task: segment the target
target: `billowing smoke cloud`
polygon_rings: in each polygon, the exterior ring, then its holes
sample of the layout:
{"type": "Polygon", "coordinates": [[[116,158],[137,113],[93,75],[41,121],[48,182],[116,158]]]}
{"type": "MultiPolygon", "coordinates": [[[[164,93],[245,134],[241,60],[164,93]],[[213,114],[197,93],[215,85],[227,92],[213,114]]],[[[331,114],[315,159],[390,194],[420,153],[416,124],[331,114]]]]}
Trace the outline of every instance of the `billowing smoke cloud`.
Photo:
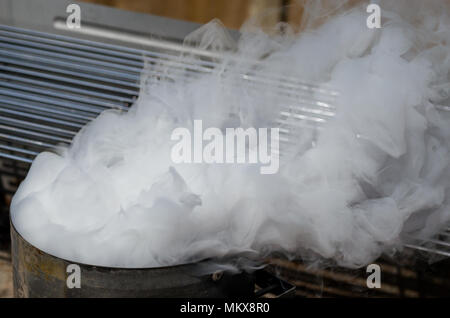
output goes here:
{"type": "MultiPolygon", "coordinates": [[[[78,262],[110,266],[143,267],[161,266],[242,254],[256,258],[262,258],[276,251],[297,259],[310,254],[334,260],[339,265],[355,267],[369,263],[382,253],[401,246],[403,234],[431,235],[450,219],[450,113],[440,110],[450,103],[450,13],[444,1],[381,1],[382,29],[368,29],[366,3],[348,10],[343,2],[330,8],[315,0],[307,8],[302,32],[296,35],[284,25],[282,34],[270,36],[248,25],[237,44],[214,22],[203,27],[188,38],[187,42],[200,41],[200,47],[226,53],[214,70],[187,81],[169,70],[163,79],[143,75],[143,87],[139,98],[128,113],[105,111],[77,135],[72,145],[58,154],[46,152],[36,158],[27,177],[14,197],[11,209],[14,225],[27,240],[48,253],[78,262]],[[304,99],[322,101],[326,98],[320,90],[312,90],[307,94],[294,86],[288,90],[276,81],[297,81],[331,88],[339,93],[330,108],[335,114],[321,129],[306,127],[306,120],[296,120],[297,127],[289,132],[289,143],[282,147],[279,172],[272,175],[261,175],[257,164],[174,164],[171,159],[171,134],[177,126],[192,129],[194,120],[201,119],[204,127],[228,128],[233,127],[273,127],[283,109],[304,99]],[[252,73],[271,80],[257,85],[241,74],[252,73]],[[334,14],[324,19],[323,8],[334,14]]],[[[201,61],[190,55],[179,58],[200,65],[201,61]]]]}

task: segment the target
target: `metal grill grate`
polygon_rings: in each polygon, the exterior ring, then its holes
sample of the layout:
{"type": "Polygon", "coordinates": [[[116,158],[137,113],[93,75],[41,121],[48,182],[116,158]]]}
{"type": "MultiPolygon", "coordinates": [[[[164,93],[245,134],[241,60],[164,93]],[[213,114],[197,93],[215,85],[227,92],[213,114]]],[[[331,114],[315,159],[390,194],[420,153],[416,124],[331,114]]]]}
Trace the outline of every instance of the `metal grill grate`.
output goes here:
{"type": "MultiPolygon", "coordinates": [[[[145,62],[152,66],[145,71],[155,77],[163,76],[169,68],[171,78],[195,78],[198,74],[211,72],[216,63],[211,60],[211,53],[194,49],[187,52],[201,59],[180,59],[180,53],[186,52],[186,48],[179,46],[179,50],[162,47],[154,47],[152,51],[139,50],[63,36],[27,30],[0,24],[0,157],[22,161],[28,163],[41,151],[60,143],[70,143],[71,139],[82,126],[94,118],[102,111],[109,108],[125,110],[131,105],[139,93],[139,82],[145,62]]],[[[297,80],[255,73],[253,74],[241,74],[241,78],[251,82],[257,90],[269,85],[284,97],[289,116],[295,112],[296,118],[308,121],[313,125],[321,124],[334,115],[332,102],[337,93],[321,86],[301,83],[297,80]],[[310,99],[311,92],[319,93],[324,99],[319,103],[310,99]],[[293,100],[298,104],[292,107],[293,100]]],[[[284,115],[278,122],[283,124],[284,115]]]]}
{"type": "Polygon", "coordinates": [[[404,246],[410,248],[411,248],[419,251],[425,253],[436,255],[442,257],[450,257],[450,227],[448,227],[431,238],[425,238],[411,237],[407,238],[412,242],[404,246]]]}
{"type": "Polygon", "coordinates": [[[143,65],[142,52],[134,50],[67,37],[4,26],[0,26],[0,157],[17,160],[29,163],[40,152],[59,143],[70,143],[72,138],[81,127],[94,118],[102,111],[109,108],[125,110],[134,100],[138,93],[138,85],[139,73],[143,65]]]}

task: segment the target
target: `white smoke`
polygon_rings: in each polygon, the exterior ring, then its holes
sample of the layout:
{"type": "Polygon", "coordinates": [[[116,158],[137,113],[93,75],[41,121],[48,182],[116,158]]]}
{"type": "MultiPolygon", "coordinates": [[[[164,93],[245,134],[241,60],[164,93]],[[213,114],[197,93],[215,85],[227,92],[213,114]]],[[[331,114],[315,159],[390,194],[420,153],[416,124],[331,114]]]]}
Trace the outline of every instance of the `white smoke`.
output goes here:
{"type": "MultiPolygon", "coordinates": [[[[224,52],[225,57],[212,72],[188,82],[168,74],[168,79],[158,80],[144,76],[142,94],[127,114],[107,110],[78,133],[71,147],[58,154],[47,152],[40,154],[14,197],[11,208],[13,223],[26,240],[48,253],[77,262],[109,266],[136,267],[154,267],[243,254],[255,258],[262,258],[276,251],[297,259],[311,254],[330,259],[343,266],[356,267],[367,264],[384,252],[400,247],[405,231],[427,236],[433,234],[450,219],[450,113],[437,110],[438,105],[450,105],[450,13],[443,1],[381,1],[383,27],[372,30],[366,27],[366,3],[350,10],[341,3],[332,7],[333,17],[323,21],[322,6],[307,6],[308,21],[299,35],[283,26],[285,33],[271,37],[257,29],[247,26],[237,44],[214,22],[203,27],[188,38],[186,42],[200,41],[200,48],[224,52]],[[298,96],[280,92],[275,84],[272,89],[257,89],[240,75],[255,71],[273,78],[299,78],[306,82],[320,83],[338,91],[335,117],[319,131],[299,127],[291,137],[295,142],[282,158],[279,172],[274,175],[260,175],[258,167],[249,165],[173,164],[170,158],[172,130],[178,127],[191,128],[195,119],[202,119],[204,127],[272,127],[288,97],[295,100],[298,96]]],[[[195,62],[195,56],[181,57],[195,62]]],[[[318,100],[321,95],[310,95],[318,100]]]]}

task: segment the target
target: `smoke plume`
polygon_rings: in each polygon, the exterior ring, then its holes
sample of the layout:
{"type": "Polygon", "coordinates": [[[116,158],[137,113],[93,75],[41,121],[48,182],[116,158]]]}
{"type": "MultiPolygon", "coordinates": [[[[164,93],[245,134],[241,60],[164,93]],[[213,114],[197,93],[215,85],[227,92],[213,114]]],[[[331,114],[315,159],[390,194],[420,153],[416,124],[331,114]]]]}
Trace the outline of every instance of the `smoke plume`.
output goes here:
{"type": "Polygon", "coordinates": [[[332,260],[342,266],[359,268],[386,252],[400,249],[407,234],[429,236],[439,230],[450,218],[450,112],[444,110],[450,103],[450,10],[444,1],[379,1],[383,23],[381,29],[368,29],[366,2],[351,7],[347,1],[312,1],[306,3],[301,33],[284,24],[277,25],[270,35],[250,23],[243,28],[241,38],[236,42],[215,20],[186,38],[186,45],[197,43],[197,49],[210,51],[215,68],[204,68],[207,62],[193,54],[184,54],[176,59],[208,70],[200,73],[166,67],[164,76],[155,78],[151,69],[165,65],[148,65],[142,76],[142,88],[139,98],[127,113],[106,111],[79,132],[70,147],[60,149],[59,153],[43,152],[35,159],[26,179],[15,194],[11,208],[13,223],[26,240],[46,252],[73,261],[97,265],[131,267],[154,267],[242,255],[259,260],[275,252],[291,258],[318,257],[332,260]],[[262,175],[256,164],[174,164],[171,159],[171,133],[178,127],[192,128],[195,120],[202,120],[204,127],[231,128],[273,128],[286,106],[301,104],[303,99],[328,102],[328,108],[317,104],[311,107],[334,113],[325,124],[309,126],[307,120],[294,120],[287,136],[290,142],[281,145],[280,169],[275,175],[262,175]],[[298,87],[302,82],[317,85],[307,93],[298,87]],[[339,93],[330,100],[322,91],[339,93]],[[246,74],[265,80],[256,84],[246,74]],[[298,83],[287,89],[287,83],[298,83]]]}

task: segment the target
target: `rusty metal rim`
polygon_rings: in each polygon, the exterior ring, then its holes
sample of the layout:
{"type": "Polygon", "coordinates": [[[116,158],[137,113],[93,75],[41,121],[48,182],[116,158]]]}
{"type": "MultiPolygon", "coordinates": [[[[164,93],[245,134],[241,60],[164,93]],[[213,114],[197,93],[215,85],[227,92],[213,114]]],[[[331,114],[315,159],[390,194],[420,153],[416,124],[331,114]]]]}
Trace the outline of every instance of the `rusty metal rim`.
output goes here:
{"type": "Polygon", "coordinates": [[[53,258],[69,263],[73,263],[85,267],[95,268],[109,270],[113,269],[116,270],[138,271],[147,270],[153,270],[151,269],[158,270],[177,269],[185,267],[197,265],[202,263],[206,263],[209,259],[204,259],[199,261],[195,263],[186,263],[168,266],[148,267],[132,267],[132,268],[113,266],[108,266],[88,264],[62,258],[46,252],[38,248],[23,237],[15,227],[12,221],[10,215],[10,222],[11,232],[13,232],[22,240],[40,252],[53,258]]]}

